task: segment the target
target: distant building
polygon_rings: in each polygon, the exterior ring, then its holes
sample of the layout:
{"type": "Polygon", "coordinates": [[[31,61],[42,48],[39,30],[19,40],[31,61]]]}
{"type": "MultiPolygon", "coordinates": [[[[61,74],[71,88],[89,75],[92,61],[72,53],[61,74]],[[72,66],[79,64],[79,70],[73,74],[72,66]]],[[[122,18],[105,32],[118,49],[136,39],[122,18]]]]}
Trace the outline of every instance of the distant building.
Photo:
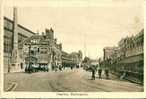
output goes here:
{"type": "Polygon", "coordinates": [[[69,57],[70,55],[70,58],[72,58],[74,62],[76,65],[76,66],[80,67],[81,66],[82,58],[82,52],[80,51],[78,52],[74,52],[70,53],[69,57]]]}
{"type": "MultiPolygon", "coordinates": [[[[13,21],[6,17],[4,17],[4,72],[8,72],[8,68],[10,68],[11,71],[9,72],[14,71],[18,71],[14,68],[16,67],[12,64],[12,52],[14,45],[13,47],[14,43],[15,42],[13,41],[17,39],[14,39],[14,26],[14,21],[13,21]]],[[[19,43],[21,43],[21,42],[35,34],[35,33],[23,26],[19,24],[17,24],[18,40],[18,48],[20,47],[19,43]]],[[[20,65],[20,63],[17,64],[20,65]]]]}
{"type": "Polygon", "coordinates": [[[82,62],[82,52],[80,51],[76,52],[68,53],[64,51],[62,51],[62,65],[67,67],[70,66],[68,67],[72,66],[75,66],[80,67],[82,62]]]}
{"type": "Polygon", "coordinates": [[[117,53],[118,49],[118,47],[106,47],[103,49],[104,55],[104,60],[111,59],[113,59],[117,53]]]}

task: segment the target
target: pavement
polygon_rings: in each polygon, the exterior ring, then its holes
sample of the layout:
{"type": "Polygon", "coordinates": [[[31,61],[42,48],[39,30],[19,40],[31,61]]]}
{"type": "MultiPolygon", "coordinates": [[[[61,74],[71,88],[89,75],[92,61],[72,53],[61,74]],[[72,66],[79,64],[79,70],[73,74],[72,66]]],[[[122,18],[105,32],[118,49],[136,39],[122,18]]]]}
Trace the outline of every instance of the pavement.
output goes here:
{"type": "Polygon", "coordinates": [[[87,72],[81,68],[80,69],[76,69],[70,70],[72,69],[66,69],[62,71],[58,71],[56,72],[52,71],[46,72],[38,72],[30,74],[22,72],[12,73],[8,73],[4,74],[4,90],[6,91],[10,91],[35,92],[142,92],[143,90],[143,86],[138,84],[133,83],[126,81],[120,80],[115,76],[110,74],[110,79],[105,79],[104,75],[102,79],[99,79],[97,74],[96,73],[96,78],[95,80],[91,80],[91,72],[87,72]]]}

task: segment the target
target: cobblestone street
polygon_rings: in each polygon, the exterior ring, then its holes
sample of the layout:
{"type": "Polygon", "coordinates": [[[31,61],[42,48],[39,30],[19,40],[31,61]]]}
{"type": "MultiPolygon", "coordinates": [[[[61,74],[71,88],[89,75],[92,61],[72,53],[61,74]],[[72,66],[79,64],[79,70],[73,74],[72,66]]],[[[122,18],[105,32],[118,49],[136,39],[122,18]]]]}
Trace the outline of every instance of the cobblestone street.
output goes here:
{"type": "Polygon", "coordinates": [[[82,69],[77,69],[69,70],[71,69],[66,69],[62,71],[52,72],[54,71],[44,72],[39,72],[30,74],[24,73],[10,73],[5,74],[4,79],[5,77],[4,84],[4,90],[7,91],[24,91],[43,92],[123,92],[121,91],[128,92],[139,92],[143,91],[143,86],[135,84],[136,83],[131,83],[127,81],[122,81],[115,77],[116,76],[110,75],[110,80],[106,80],[103,75],[103,79],[99,79],[97,74],[96,73],[96,78],[95,80],[91,80],[91,73],[89,72],[87,72],[82,69]],[[14,88],[10,88],[10,87],[12,87],[14,88]],[[13,86],[12,85],[13,83],[13,86]]]}

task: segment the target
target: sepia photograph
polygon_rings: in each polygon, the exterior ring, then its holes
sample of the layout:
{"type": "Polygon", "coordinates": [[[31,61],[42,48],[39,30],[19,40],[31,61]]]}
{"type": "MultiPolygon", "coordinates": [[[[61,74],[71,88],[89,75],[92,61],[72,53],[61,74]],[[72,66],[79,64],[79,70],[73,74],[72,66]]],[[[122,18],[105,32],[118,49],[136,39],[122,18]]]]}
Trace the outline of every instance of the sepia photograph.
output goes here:
{"type": "Polygon", "coordinates": [[[4,6],[3,27],[4,34],[3,35],[3,73],[4,77],[3,82],[3,91],[6,92],[144,92],[144,17],[143,10],[144,12],[143,0],[112,0],[111,5],[93,6],[60,6],[56,7],[44,6],[36,7],[32,6],[4,6]]]}
{"type": "MultiPolygon", "coordinates": [[[[0,98],[1,99],[58,99],[58,98],[0,98]]],[[[124,99],[122,98],[91,98],[94,99],[124,99]]],[[[79,98],[67,98],[70,99],[81,99],[79,98]]],[[[137,99],[145,99],[143,98],[134,98],[137,99]]],[[[84,99],[89,99],[87,98],[81,98],[84,99]]],[[[132,98],[126,98],[129,99],[134,99],[132,98]]],[[[60,97],[59,99],[62,99],[60,97]]]]}
{"type": "MultiPolygon", "coordinates": [[[[0,98],[1,99],[58,99],[58,98],[0,98]]],[[[124,99],[122,98],[91,98],[94,99],[124,99]]],[[[79,98],[67,98],[70,99],[81,99],[79,98]]],[[[145,99],[143,98],[134,98],[137,99],[145,99]]],[[[84,99],[89,99],[87,98],[81,98],[84,99]]],[[[126,98],[129,99],[134,99],[132,98],[126,98]]],[[[59,99],[62,99],[60,97],[59,99]]]]}

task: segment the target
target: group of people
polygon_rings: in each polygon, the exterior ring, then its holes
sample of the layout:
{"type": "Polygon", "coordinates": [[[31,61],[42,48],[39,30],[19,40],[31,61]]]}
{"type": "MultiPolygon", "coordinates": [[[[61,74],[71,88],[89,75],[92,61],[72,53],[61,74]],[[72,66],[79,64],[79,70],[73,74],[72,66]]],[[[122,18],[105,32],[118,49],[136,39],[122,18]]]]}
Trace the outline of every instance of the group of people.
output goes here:
{"type": "Polygon", "coordinates": [[[38,64],[28,63],[30,64],[26,64],[25,71],[27,73],[32,73],[40,71],[48,72],[49,70],[48,66],[45,64],[38,64]]]}
{"type": "MultiPolygon", "coordinates": [[[[95,80],[96,71],[98,71],[98,77],[101,79],[102,77],[102,70],[103,72],[102,68],[100,68],[97,70],[96,66],[95,68],[94,66],[92,69],[91,67],[92,76],[92,80],[95,80]]],[[[110,69],[106,68],[104,69],[104,73],[106,77],[106,79],[109,79],[109,70],[110,69]]]]}
{"type": "Polygon", "coordinates": [[[58,71],[62,71],[66,68],[70,68],[72,70],[75,68],[79,68],[79,66],[73,65],[68,66],[68,67],[61,65],[54,65],[56,66],[52,66],[52,70],[56,72],[58,71]]]}
{"type": "Polygon", "coordinates": [[[63,66],[59,64],[60,65],[54,65],[53,63],[52,68],[52,70],[56,72],[59,70],[60,71],[61,71],[65,68],[63,66]]]}

